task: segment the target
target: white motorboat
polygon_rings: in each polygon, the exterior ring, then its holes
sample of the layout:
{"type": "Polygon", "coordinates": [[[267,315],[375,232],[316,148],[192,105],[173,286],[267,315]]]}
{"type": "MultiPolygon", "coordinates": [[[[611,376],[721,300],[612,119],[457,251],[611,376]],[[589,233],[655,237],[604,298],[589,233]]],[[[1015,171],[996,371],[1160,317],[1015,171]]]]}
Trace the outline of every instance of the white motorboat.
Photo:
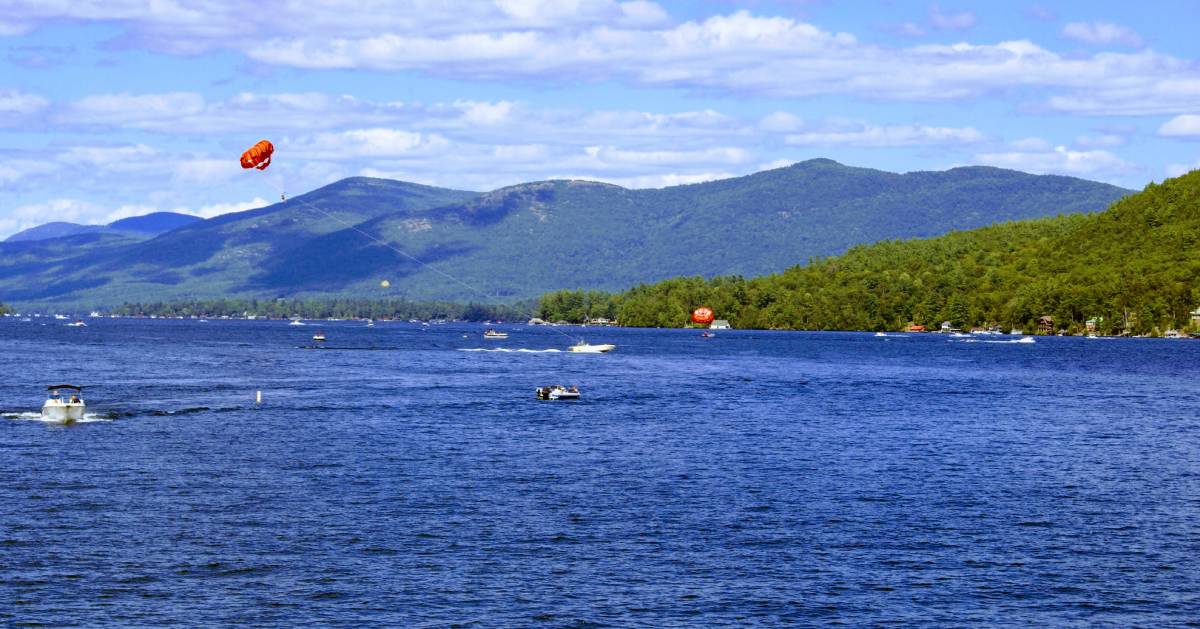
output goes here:
{"type": "Polygon", "coordinates": [[[305,324],[304,322],[299,319],[294,319],[290,321],[289,325],[296,326],[304,326],[305,324]]]}
{"type": "Polygon", "coordinates": [[[491,340],[502,340],[508,338],[508,334],[504,332],[500,332],[493,329],[487,329],[483,334],[484,339],[491,340]]]}
{"type": "Polygon", "coordinates": [[[616,346],[613,344],[601,344],[593,345],[589,344],[585,341],[582,341],[570,347],[568,351],[579,353],[605,353],[613,350],[616,346]]]}
{"type": "Polygon", "coordinates": [[[83,419],[86,407],[82,395],[82,387],[68,384],[48,386],[49,396],[41,409],[41,414],[44,420],[65,423],[74,422],[83,419]]]}
{"type": "Polygon", "coordinates": [[[1031,336],[1025,336],[1014,342],[1021,343],[1028,343],[1026,344],[1036,343],[1036,340],[1031,336]]]}
{"type": "Polygon", "coordinates": [[[66,327],[85,327],[88,325],[84,321],[80,320],[76,320],[72,323],[65,324],[66,327]]]}
{"type": "Polygon", "coordinates": [[[568,388],[561,385],[551,385],[553,386],[540,387],[536,389],[536,395],[538,400],[558,400],[579,399],[580,394],[577,386],[572,386],[568,388]]]}
{"type": "Polygon", "coordinates": [[[326,342],[326,337],[324,332],[319,330],[313,335],[312,340],[315,342],[326,342]]]}

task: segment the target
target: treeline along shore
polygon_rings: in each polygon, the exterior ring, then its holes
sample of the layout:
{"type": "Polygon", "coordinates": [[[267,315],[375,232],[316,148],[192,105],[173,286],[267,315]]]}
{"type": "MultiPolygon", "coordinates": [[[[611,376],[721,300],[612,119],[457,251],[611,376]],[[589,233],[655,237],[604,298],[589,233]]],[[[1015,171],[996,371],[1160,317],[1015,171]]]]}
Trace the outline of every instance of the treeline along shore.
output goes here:
{"type": "Polygon", "coordinates": [[[621,326],[678,327],[686,324],[691,309],[707,305],[736,328],[812,330],[900,330],[915,324],[931,329],[947,321],[957,327],[988,326],[1035,331],[1050,318],[1052,330],[1076,333],[1089,328],[1100,334],[1153,334],[1170,329],[1196,331],[1200,315],[1200,171],[1193,171],[1118,201],[1103,212],[1012,222],[926,239],[881,242],[851,248],[843,255],[814,260],[779,273],[748,279],[741,277],[683,277],[637,286],[624,292],[558,291],[541,297],[538,315],[544,319],[576,322],[598,317],[616,319],[621,326]]]}

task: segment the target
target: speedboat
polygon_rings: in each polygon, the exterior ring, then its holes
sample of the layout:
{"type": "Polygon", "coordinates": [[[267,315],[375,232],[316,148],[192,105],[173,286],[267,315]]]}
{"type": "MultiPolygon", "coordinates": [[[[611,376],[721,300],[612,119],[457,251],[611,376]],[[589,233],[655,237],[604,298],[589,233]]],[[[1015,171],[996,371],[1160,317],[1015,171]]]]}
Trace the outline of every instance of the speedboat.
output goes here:
{"type": "Polygon", "coordinates": [[[76,319],[73,323],[64,324],[68,327],[86,327],[87,324],[84,321],[76,319]]]}
{"type": "Polygon", "coordinates": [[[293,319],[289,324],[289,325],[296,326],[304,326],[305,324],[299,319],[293,319]]]}
{"type": "Polygon", "coordinates": [[[1015,342],[1020,343],[1037,343],[1033,336],[1025,336],[1015,342]]]}
{"type": "Polygon", "coordinates": [[[318,331],[313,335],[312,340],[315,342],[322,342],[326,341],[326,337],[323,331],[318,331]]]}
{"type": "Polygon", "coordinates": [[[553,386],[540,387],[536,389],[536,395],[538,400],[556,400],[579,399],[580,395],[578,387],[574,386],[568,388],[561,385],[551,385],[553,386]]]}
{"type": "Polygon", "coordinates": [[[483,334],[484,339],[497,340],[502,340],[508,338],[508,334],[504,332],[500,332],[493,329],[487,329],[483,334]]]}
{"type": "Polygon", "coordinates": [[[68,384],[48,386],[49,395],[41,410],[41,414],[44,420],[65,423],[77,421],[83,418],[86,406],[82,397],[82,387],[68,384]]]}
{"type": "Polygon", "coordinates": [[[699,335],[703,338],[711,338],[716,336],[715,334],[711,332],[705,331],[699,335]]]}
{"type": "Polygon", "coordinates": [[[605,353],[613,350],[616,346],[613,344],[602,344],[592,345],[582,340],[578,343],[570,347],[568,351],[579,353],[605,353]]]}

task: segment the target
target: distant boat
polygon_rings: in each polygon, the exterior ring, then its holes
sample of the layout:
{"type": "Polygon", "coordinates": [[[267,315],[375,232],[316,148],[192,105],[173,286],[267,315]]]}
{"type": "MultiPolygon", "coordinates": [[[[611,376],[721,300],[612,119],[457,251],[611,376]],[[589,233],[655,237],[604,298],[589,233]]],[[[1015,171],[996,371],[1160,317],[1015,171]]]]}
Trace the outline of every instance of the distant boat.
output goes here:
{"type": "Polygon", "coordinates": [[[568,388],[561,385],[551,385],[553,386],[540,387],[536,389],[536,395],[538,400],[558,400],[579,399],[580,395],[578,388],[575,385],[568,388]]]}
{"type": "Polygon", "coordinates": [[[68,327],[86,327],[87,324],[84,321],[76,319],[73,323],[64,324],[68,327]]]}
{"type": "Polygon", "coordinates": [[[375,323],[372,319],[367,319],[366,322],[367,327],[374,327],[375,323]]]}
{"type": "Polygon", "coordinates": [[[577,353],[605,353],[613,350],[616,346],[613,344],[602,344],[592,345],[582,340],[578,343],[570,347],[569,351],[577,353]]]}
{"type": "Polygon", "coordinates": [[[1024,343],[1028,344],[1037,343],[1033,336],[1025,336],[1020,339],[1014,342],[1020,343],[1024,343]]]}
{"type": "Polygon", "coordinates": [[[488,340],[502,340],[508,338],[508,334],[504,332],[500,332],[493,329],[489,329],[483,333],[483,337],[488,340]]]}
{"type": "Polygon", "coordinates": [[[703,338],[711,338],[716,336],[715,334],[711,332],[705,331],[699,335],[703,338]]]}
{"type": "Polygon", "coordinates": [[[59,314],[55,314],[53,319],[60,320],[66,320],[69,318],[64,315],[59,314]]]}
{"type": "Polygon", "coordinates": [[[876,337],[885,337],[888,335],[884,332],[877,332],[873,335],[876,337]]]}
{"type": "Polygon", "coordinates": [[[68,384],[62,384],[48,386],[49,396],[42,408],[41,413],[44,420],[65,423],[77,421],[83,418],[86,408],[82,395],[82,387],[68,384]]]}
{"type": "Polygon", "coordinates": [[[326,342],[326,337],[323,331],[318,331],[313,335],[312,340],[315,342],[326,342]]]}
{"type": "Polygon", "coordinates": [[[289,324],[289,325],[296,326],[301,326],[305,325],[302,321],[298,319],[293,319],[289,324]]]}
{"type": "Polygon", "coordinates": [[[1023,331],[1019,329],[1013,329],[1008,333],[1011,335],[1019,335],[1017,336],[1023,335],[1023,331]]]}

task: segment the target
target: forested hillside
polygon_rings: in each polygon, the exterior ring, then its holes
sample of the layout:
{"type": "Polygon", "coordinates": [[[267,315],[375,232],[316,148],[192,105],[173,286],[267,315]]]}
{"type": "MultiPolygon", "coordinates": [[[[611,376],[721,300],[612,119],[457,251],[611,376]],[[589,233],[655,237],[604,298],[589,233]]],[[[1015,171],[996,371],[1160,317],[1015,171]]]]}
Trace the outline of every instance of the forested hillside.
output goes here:
{"type": "Polygon", "coordinates": [[[1033,331],[1040,316],[1053,316],[1056,327],[1076,331],[1093,317],[1102,333],[1145,333],[1189,326],[1189,313],[1200,304],[1200,171],[1147,187],[1143,192],[1118,201],[1104,213],[1012,222],[928,239],[884,242],[854,247],[847,253],[751,280],[733,275],[715,278],[685,277],[639,286],[613,296],[564,291],[543,296],[540,316],[552,319],[576,319],[585,316],[617,316],[624,325],[673,327],[683,325],[691,308],[707,304],[736,327],[823,330],[897,330],[913,322],[930,327],[946,320],[960,326],[995,324],[1033,331]]]}

